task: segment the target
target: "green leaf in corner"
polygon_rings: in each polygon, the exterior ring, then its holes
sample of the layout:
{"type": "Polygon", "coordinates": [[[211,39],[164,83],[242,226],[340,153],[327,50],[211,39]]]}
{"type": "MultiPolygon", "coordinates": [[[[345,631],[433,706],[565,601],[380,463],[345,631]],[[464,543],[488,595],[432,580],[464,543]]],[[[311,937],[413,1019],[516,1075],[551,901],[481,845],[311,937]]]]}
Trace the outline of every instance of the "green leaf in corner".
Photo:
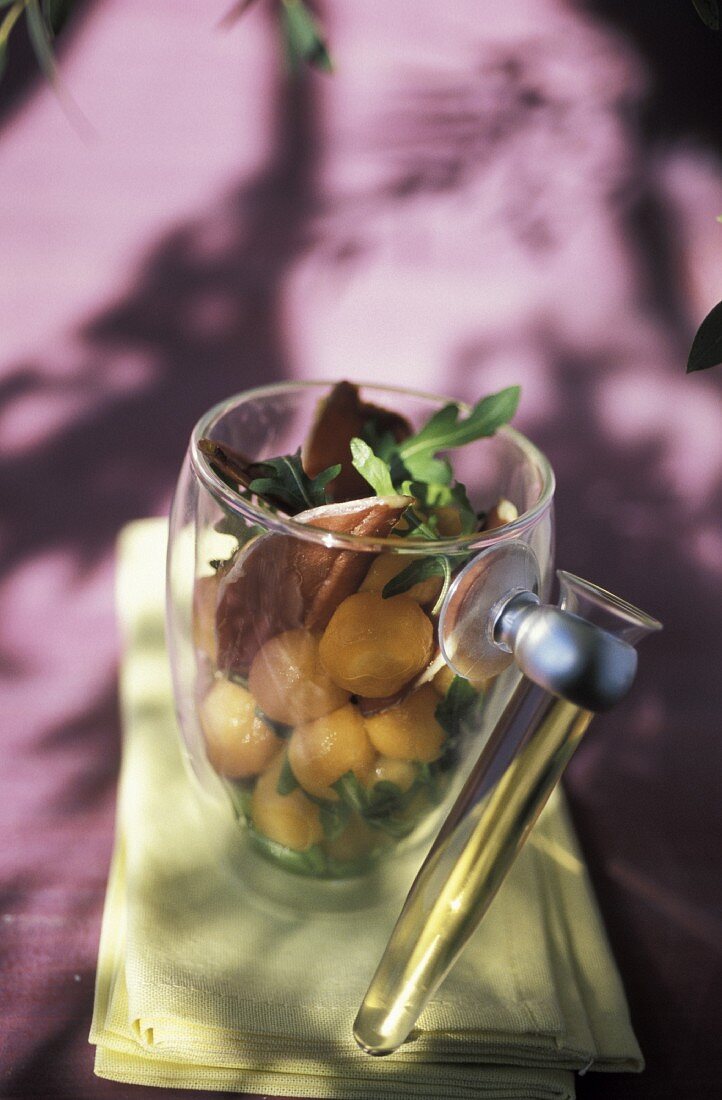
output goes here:
{"type": "Polygon", "coordinates": [[[8,55],[8,42],[9,36],[14,26],[24,9],[24,4],[23,0],[17,0],[12,5],[0,24],[0,77],[1,79],[6,67],[8,55]]]}
{"type": "Polygon", "coordinates": [[[286,754],[277,782],[276,787],[277,794],[284,796],[289,794],[300,785],[293,772],[286,754]]]}
{"type": "Polygon", "coordinates": [[[689,354],[686,371],[688,373],[707,369],[722,364],[722,302],[719,302],[704,319],[696,334],[689,354]]]}
{"type": "Polygon", "coordinates": [[[55,82],[57,75],[57,68],[55,58],[51,47],[52,33],[48,28],[42,14],[38,0],[28,0],[26,8],[26,17],[29,36],[38,64],[49,80],[55,82]]]}
{"type": "Polygon", "coordinates": [[[350,445],[353,466],[370,485],[378,496],[391,496],[396,494],[388,464],[374,453],[369,445],[362,439],[356,437],[351,439],[350,445]]]}
{"type": "Polygon", "coordinates": [[[322,71],[332,72],[332,63],[327,47],[317,23],[302,0],[282,0],[281,13],[289,59],[293,68],[298,68],[300,62],[304,61],[322,71]]]}
{"type": "Polygon", "coordinates": [[[73,0],[42,0],[42,11],[46,25],[51,35],[54,37],[61,31],[67,20],[72,6],[73,0]]]}
{"type": "Polygon", "coordinates": [[[715,31],[719,30],[720,22],[719,5],[717,0],[692,0],[694,6],[700,18],[708,28],[715,31]]]}

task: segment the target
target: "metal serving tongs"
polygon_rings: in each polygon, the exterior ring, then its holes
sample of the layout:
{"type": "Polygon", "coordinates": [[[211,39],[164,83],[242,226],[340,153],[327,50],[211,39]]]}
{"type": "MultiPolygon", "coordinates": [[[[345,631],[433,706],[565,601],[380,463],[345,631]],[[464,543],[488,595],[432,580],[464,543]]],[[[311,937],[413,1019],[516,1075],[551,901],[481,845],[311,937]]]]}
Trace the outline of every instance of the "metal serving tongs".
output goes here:
{"type": "Polygon", "coordinates": [[[441,650],[453,671],[473,681],[485,679],[514,662],[524,675],[486,744],[414,882],[355,1021],[354,1036],[364,1051],[377,1055],[392,1053],[407,1039],[421,1013],[478,926],[596,712],[609,709],[627,693],[638,667],[635,645],[646,635],[662,628],[657,620],[595,585],[560,570],[560,606],[542,605],[538,595],[541,574],[533,551],[521,542],[510,542],[481,552],[458,576],[448,594],[439,622],[441,650]]]}

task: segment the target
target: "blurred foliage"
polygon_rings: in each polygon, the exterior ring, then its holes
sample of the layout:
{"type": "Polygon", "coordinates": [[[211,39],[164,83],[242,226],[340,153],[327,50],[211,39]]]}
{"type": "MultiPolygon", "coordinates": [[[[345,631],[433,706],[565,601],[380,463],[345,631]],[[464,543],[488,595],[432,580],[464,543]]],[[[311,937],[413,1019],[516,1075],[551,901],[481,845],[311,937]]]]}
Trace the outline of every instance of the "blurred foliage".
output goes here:
{"type": "MultiPolygon", "coordinates": [[[[74,0],[0,0],[0,81],[7,66],[10,37],[17,24],[23,21],[39,66],[51,82],[58,86],[57,69],[53,48],[54,39],[60,33],[72,9],[74,0]]],[[[289,68],[297,73],[305,64],[326,72],[332,71],[332,62],[323,32],[307,0],[266,0],[272,4],[277,15],[289,68]]],[[[697,331],[688,357],[687,372],[691,373],[722,364],[722,301],[707,315],[697,331]]],[[[691,0],[695,10],[706,27],[715,32],[719,30],[720,22],[719,0],[691,0]]],[[[233,26],[258,0],[237,0],[222,21],[223,26],[233,26]]]]}
{"type": "MultiPolygon", "coordinates": [[[[0,12],[6,9],[0,21],[0,80],[7,65],[10,35],[22,17],[39,66],[48,78],[54,82],[56,78],[56,64],[52,46],[54,38],[62,29],[72,9],[74,0],[0,0],[0,12]]],[[[272,0],[278,18],[286,55],[290,68],[296,72],[304,63],[326,72],[331,72],[332,63],[322,31],[308,3],[304,0],[272,0]]],[[[239,0],[230,10],[223,21],[223,26],[231,26],[258,0],[239,0]]]]}

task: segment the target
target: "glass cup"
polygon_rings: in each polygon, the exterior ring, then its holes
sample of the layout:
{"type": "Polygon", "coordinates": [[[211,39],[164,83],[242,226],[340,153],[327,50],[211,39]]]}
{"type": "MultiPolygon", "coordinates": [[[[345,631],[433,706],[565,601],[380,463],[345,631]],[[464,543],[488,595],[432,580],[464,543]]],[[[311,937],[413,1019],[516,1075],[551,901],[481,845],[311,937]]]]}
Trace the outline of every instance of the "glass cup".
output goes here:
{"type": "MultiPolygon", "coordinates": [[[[202,803],[224,815],[238,849],[251,849],[283,871],[324,879],[353,878],[427,838],[451,804],[518,683],[518,669],[504,661],[481,682],[455,680],[439,651],[436,599],[442,579],[431,576],[413,593],[385,601],[379,596],[383,582],[417,558],[443,554],[455,574],[482,550],[512,542],[530,547],[539,566],[534,592],[546,601],[552,579],[554,478],[548,461],[523,435],[508,427],[451,453],[455,476],[464,483],[474,508],[488,513],[501,498],[514,504],[518,517],[492,530],[428,541],[383,532],[386,516],[372,525],[353,522],[360,511],[378,506],[369,500],[333,506],[293,518],[278,514],[249,492],[231,487],[218,472],[199,443],[209,439],[255,461],[295,452],[313,425],[318,404],[332,388],[327,383],[286,383],[249,391],[215,406],[196,424],[181,472],[171,514],[168,562],[168,635],[177,710],[186,758],[202,803]],[[375,621],[375,648],[364,654],[366,679],[350,684],[346,671],[364,645],[364,628],[374,616],[384,616],[382,627],[375,621]]],[[[403,415],[416,430],[450,399],[398,389],[362,385],[363,399],[403,415]]]]}

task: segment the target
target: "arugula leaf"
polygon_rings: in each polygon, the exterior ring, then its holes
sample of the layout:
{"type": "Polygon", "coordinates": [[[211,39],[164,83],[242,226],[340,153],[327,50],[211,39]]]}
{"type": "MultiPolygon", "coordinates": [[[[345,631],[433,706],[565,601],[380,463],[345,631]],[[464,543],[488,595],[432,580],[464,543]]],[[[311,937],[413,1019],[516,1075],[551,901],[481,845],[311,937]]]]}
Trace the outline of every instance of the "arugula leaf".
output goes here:
{"type": "Polygon", "coordinates": [[[402,514],[402,519],[407,523],[407,530],[394,531],[404,538],[414,536],[435,542],[439,537],[438,530],[438,517],[432,514],[428,516],[425,520],[420,517],[413,503],[402,514]]]}
{"type": "Polygon", "coordinates": [[[451,684],[444,698],[440,701],[435,710],[435,718],[445,731],[450,740],[455,740],[463,733],[463,728],[471,713],[481,698],[481,693],[476,691],[469,681],[457,675],[453,679],[451,684]]]}
{"type": "Polygon", "coordinates": [[[325,854],[319,845],[315,845],[305,851],[298,851],[290,849],[259,832],[249,824],[248,829],[248,834],[254,847],[262,854],[287,870],[298,874],[311,875],[321,875],[326,873],[327,865],[325,854]]]}
{"type": "Polygon", "coordinates": [[[435,482],[427,483],[423,481],[405,481],[402,487],[402,493],[413,497],[428,511],[441,507],[454,507],[458,512],[461,525],[461,534],[467,534],[477,530],[479,521],[477,516],[468,498],[465,486],[460,482],[450,484],[435,482]]]}
{"type": "Polygon", "coordinates": [[[276,785],[276,792],[280,795],[288,795],[300,785],[293,772],[287,755],[286,754],[276,785]]]}
{"type": "Polygon", "coordinates": [[[399,810],[403,807],[404,795],[400,787],[391,781],[387,780],[378,780],[369,792],[368,803],[366,814],[367,818],[387,815],[399,810]]]}
{"type": "Polygon", "coordinates": [[[449,560],[445,555],[434,555],[416,559],[403,569],[384,586],[381,594],[384,600],[407,591],[417,583],[424,580],[433,575],[441,575],[445,578],[441,591],[431,611],[432,616],[437,613],[442,604],[451,581],[451,568],[449,560]]]}
{"type": "Polygon", "coordinates": [[[331,786],[339,795],[342,801],[351,809],[362,815],[366,812],[367,804],[367,794],[355,775],[352,771],[348,771],[331,786]]]}
{"type": "Polygon", "coordinates": [[[320,805],[319,818],[326,840],[332,841],[338,838],[345,829],[351,814],[350,808],[343,802],[330,803],[326,801],[320,805]]]}
{"type": "Polygon", "coordinates": [[[380,432],[371,420],[363,426],[362,437],[351,440],[353,464],[379,495],[387,495],[399,489],[402,493],[413,496],[424,515],[420,516],[416,507],[408,508],[404,516],[409,526],[405,534],[430,539],[438,538],[438,522],[433,509],[450,505],[455,506],[459,513],[462,533],[467,534],[477,529],[478,521],[463,484],[454,481],[451,463],[438,453],[492,434],[512,417],[518,405],[521,388],[514,386],[480,399],[466,418],[462,420],[459,404],[451,403],[438,410],[416,434],[398,442],[390,432],[380,432]]]}
{"type": "Polygon", "coordinates": [[[293,454],[263,460],[255,464],[257,468],[269,471],[267,475],[253,479],[249,486],[250,491],[261,496],[270,497],[286,505],[292,514],[328,503],[326,487],[341,471],[341,464],[329,467],[311,479],[303,469],[301,458],[301,448],[293,454]]]}
{"type": "Polygon", "coordinates": [[[452,477],[452,468],[448,460],[444,458],[439,458],[428,452],[421,452],[406,459],[399,456],[397,468],[402,470],[405,476],[417,482],[424,482],[441,486],[450,484],[452,477]]]}
{"type": "Polygon", "coordinates": [[[512,418],[518,406],[520,395],[520,386],[513,386],[483,398],[474,406],[466,419],[460,419],[460,407],[454,403],[445,406],[431,417],[419,432],[398,444],[398,453],[405,466],[413,472],[414,463],[420,457],[432,455],[439,451],[457,447],[492,434],[512,418]]]}
{"type": "Polygon", "coordinates": [[[397,440],[390,430],[379,431],[378,424],[373,418],[365,423],[360,435],[361,440],[367,443],[376,455],[390,465],[396,452],[397,440]]]}
{"type": "Polygon", "coordinates": [[[378,496],[391,496],[396,494],[388,464],[374,453],[368,443],[357,437],[353,437],[350,443],[353,466],[369,484],[378,496]]]}

